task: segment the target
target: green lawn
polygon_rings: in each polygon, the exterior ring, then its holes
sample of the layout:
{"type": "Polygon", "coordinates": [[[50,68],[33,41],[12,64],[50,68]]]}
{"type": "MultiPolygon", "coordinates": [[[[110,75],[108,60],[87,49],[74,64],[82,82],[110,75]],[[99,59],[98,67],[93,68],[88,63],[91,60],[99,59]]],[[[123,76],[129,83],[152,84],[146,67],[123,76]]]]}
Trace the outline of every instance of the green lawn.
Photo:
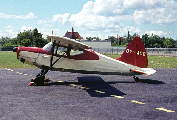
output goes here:
{"type": "MultiPolygon", "coordinates": [[[[0,68],[35,68],[35,66],[31,66],[27,64],[24,64],[18,60],[17,61],[16,54],[17,53],[9,52],[0,52],[0,68]]],[[[177,57],[170,57],[154,56],[148,56],[149,68],[177,68],[177,57]]],[[[115,55],[105,54],[108,56],[113,58],[117,58],[121,55],[115,55]]]]}
{"type": "MultiPolygon", "coordinates": [[[[156,56],[148,56],[148,68],[177,68],[177,57],[170,57],[156,56]]],[[[119,55],[104,54],[106,55],[113,58],[117,58],[121,56],[119,55]]]]}
{"type": "Polygon", "coordinates": [[[27,64],[24,64],[18,60],[17,61],[16,53],[14,52],[0,52],[0,68],[35,68],[35,66],[31,66],[27,64]]]}

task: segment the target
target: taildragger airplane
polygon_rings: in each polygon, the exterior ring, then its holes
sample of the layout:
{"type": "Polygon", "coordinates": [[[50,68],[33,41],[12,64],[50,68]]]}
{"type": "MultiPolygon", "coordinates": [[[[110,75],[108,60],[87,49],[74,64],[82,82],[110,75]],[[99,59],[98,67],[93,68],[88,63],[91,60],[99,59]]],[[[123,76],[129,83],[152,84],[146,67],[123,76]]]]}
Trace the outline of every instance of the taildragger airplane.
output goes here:
{"type": "Polygon", "coordinates": [[[53,36],[48,36],[48,40],[52,40],[42,48],[32,47],[17,47],[13,49],[13,52],[16,52],[17,58],[19,60],[24,63],[26,63],[30,65],[34,65],[37,67],[42,69],[40,73],[34,79],[33,78],[29,84],[29,86],[37,85],[38,86],[44,85],[48,85],[49,79],[45,79],[45,74],[50,70],[55,71],[70,72],[87,73],[92,74],[115,75],[123,75],[134,76],[135,81],[139,81],[139,78],[136,76],[144,74],[147,76],[155,73],[157,71],[152,68],[147,68],[148,64],[148,61],[146,51],[144,45],[140,37],[135,37],[129,44],[126,48],[122,55],[119,58],[115,59],[104,55],[92,50],[93,49],[89,46],[72,39],[67,38],[65,37],[55,36],[51,35],[53,36]]]}

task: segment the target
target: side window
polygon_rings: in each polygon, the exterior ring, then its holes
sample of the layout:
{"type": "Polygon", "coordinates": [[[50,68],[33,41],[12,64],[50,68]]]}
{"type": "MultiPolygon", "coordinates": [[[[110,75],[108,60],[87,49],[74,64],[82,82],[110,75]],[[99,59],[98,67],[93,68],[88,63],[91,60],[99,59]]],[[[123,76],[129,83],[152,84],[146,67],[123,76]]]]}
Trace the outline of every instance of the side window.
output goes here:
{"type": "Polygon", "coordinates": [[[72,56],[82,54],[85,52],[83,51],[75,50],[71,49],[70,55],[72,56]]]}
{"type": "MultiPolygon", "coordinates": [[[[59,55],[63,55],[67,50],[67,48],[62,47],[58,47],[58,49],[56,45],[54,48],[54,54],[59,55]]],[[[66,56],[66,55],[65,54],[65,56],[66,56]]]]}

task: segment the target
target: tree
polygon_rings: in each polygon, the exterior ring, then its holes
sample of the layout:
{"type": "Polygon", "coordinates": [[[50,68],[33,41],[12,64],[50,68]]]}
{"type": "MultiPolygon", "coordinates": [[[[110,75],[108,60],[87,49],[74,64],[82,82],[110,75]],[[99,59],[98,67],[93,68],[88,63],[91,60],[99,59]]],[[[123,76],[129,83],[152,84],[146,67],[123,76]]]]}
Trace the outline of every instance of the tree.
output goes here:
{"type": "Polygon", "coordinates": [[[142,39],[145,46],[146,47],[148,47],[149,43],[149,38],[147,34],[143,35],[142,34],[142,39]]]}
{"type": "Polygon", "coordinates": [[[24,39],[21,41],[21,45],[26,46],[26,47],[31,45],[31,43],[30,39],[24,39]]]}
{"type": "Polygon", "coordinates": [[[117,45],[117,41],[115,37],[113,36],[108,36],[108,40],[111,41],[111,46],[116,46],[117,45]]]}
{"type": "Polygon", "coordinates": [[[8,37],[1,37],[0,40],[0,45],[3,46],[4,46],[10,42],[10,38],[8,37]]]}
{"type": "Polygon", "coordinates": [[[94,39],[90,37],[86,37],[86,38],[88,41],[92,41],[94,39]]]}
{"type": "Polygon", "coordinates": [[[170,42],[169,38],[166,38],[164,42],[164,44],[168,50],[168,46],[170,42]]]}
{"type": "Polygon", "coordinates": [[[17,43],[20,45],[24,46],[28,46],[43,47],[46,43],[47,45],[47,40],[43,38],[42,39],[42,34],[38,32],[37,28],[36,27],[33,31],[29,30],[28,31],[20,32],[17,36],[17,43]]]}

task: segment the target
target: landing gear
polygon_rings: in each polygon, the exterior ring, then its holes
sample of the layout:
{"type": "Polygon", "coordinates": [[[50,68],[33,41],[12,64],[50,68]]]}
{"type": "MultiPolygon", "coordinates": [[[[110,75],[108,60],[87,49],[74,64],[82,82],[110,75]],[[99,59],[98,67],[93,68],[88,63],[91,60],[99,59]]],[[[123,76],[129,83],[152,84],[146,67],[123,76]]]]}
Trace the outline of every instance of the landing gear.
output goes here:
{"type": "Polygon", "coordinates": [[[42,68],[41,73],[36,76],[36,78],[31,79],[31,82],[27,85],[30,86],[48,86],[51,85],[47,82],[51,81],[47,78],[45,78],[45,74],[48,72],[49,68],[49,67],[42,66],[42,68]]]}
{"type": "MultiPolygon", "coordinates": [[[[45,85],[49,86],[50,84],[47,82],[51,81],[47,78],[46,80],[45,75],[47,73],[49,69],[51,70],[53,65],[57,63],[61,58],[62,57],[68,52],[66,51],[64,52],[62,56],[60,56],[54,63],[53,60],[54,52],[54,48],[56,41],[56,39],[53,43],[53,46],[51,51],[50,66],[51,67],[43,66],[42,65],[42,69],[40,74],[36,75],[36,78],[33,78],[29,84],[27,85],[30,86],[47,86],[45,85]]],[[[55,54],[57,54],[57,52],[59,45],[60,42],[58,42],[56,52],[55,50],[55,54]]]]}
{"type": "Polygon", "coordinates": [[[133,77],[137,83],[138,81],[139,83],[139,78],[135,76],[133,77]]]}

